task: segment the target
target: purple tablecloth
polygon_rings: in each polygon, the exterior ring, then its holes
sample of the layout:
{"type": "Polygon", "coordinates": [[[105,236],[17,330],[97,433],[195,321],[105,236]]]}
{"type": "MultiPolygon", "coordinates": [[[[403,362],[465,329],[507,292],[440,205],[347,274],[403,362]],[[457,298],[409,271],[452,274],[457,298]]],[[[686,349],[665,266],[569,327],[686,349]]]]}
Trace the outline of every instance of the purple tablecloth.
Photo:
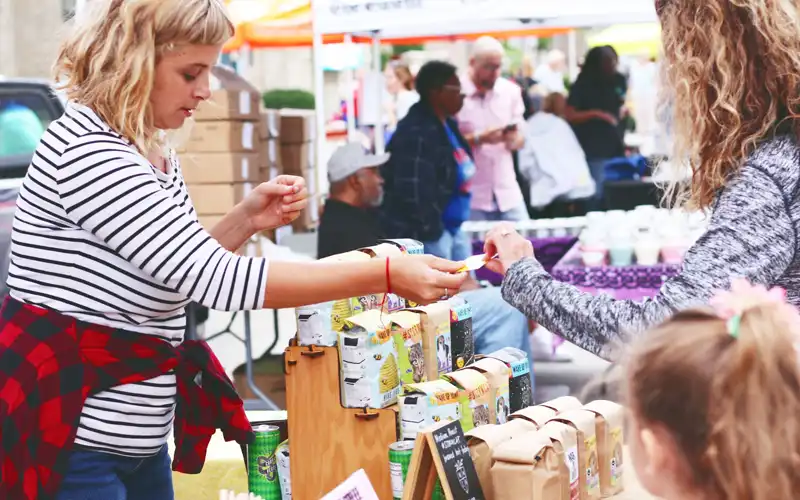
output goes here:
{"type": "Polygon", "coordinates": [[[607,293],[619,299],[637,300],[655,295],[666,280],[680,272],[680,265],[660,264],[652,266],[635,265],[625,266],[608,266],[588,267],[583,264],[580,257],[580,251],[576,243],[552,269],[551,274],[557,280],[575,285],[585,291],[593,293],[607,293]]]}
{"type": "MultiPolygon", "coordinates": [[[[549,273],[553,268],[576,243],[578,238],[572,236],[567,237],[530,238],[535,250],[536,256],[539,261],[549,273]]],[[[488,281],[494,285],[500,285],[502,282],[502,276],[483,268],[476,271],[476,279],[481,280],[488,281]]],[[[477,240],[473,242],[473,255],[482,254],[483,250],[484,242],[477,240]]]]}

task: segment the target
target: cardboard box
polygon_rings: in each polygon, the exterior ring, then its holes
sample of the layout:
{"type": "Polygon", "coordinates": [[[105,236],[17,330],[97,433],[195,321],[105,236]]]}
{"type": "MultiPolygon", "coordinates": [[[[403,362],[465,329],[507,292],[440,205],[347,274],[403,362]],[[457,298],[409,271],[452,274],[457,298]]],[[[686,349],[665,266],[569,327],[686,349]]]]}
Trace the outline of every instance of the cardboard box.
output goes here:
{"type": "Polygon", "coordinates": [[[316,127],[315,120],[316,115],[314,110],[281,109],[280,112],[280,139],[283,144],[294,144],[310,142],[314,140],[316,127]]]}
{"type": "Polygon", "coordinates": [[[305,170],[302,175],[306,181],[307,189],[309,193],[308,204],[306,209],[302,211],[299,217],[292,222],[292,227],[295,232],[302,233],[316,228],[319,220],[319,208],[322,195],[317,193],[316,180],[316,171],[312,170],[305,170]]]}
{"type": "Polygon", "coordinates": [[[500,444],[493,452],[492,481],[495,500],[540,500],[561,498],[561,481],[560,469],[562,461],[550,438],[538,431],[534,431],[515,437],[500,444]]]}
{"type": "Polygon", "coordinates": [[[258,164],[258,155],[251,153],[183,153],[181,157],[181,169],[184,180],[187,184],[220,184],[250,182],[256,184],[262,182],[262,174],[258,164]]]}
{"type": "Polygon", "coordinates": [[[234,184],[188,184],[187,187],[193,204],[198,216],[215,215],[225,215],[248,195],[256,185],[255,183],[238,183],[234,184]]]}
{"type": "Polygon", "coordinates": [[[255,122],[228,121],[209,121],[205,122],[199,122],[194,125],[188,140],[182,148],[180,152],[191,152],[195,153],[206,152],[239,152],[252,153],[256,152],[258,144],[256,126],[255,122]]]}
{"type": "Polygon", "coordinates": [[[272,167],[276,167],[280,169],[281,163],[282,164],[280,150],[281,146],[277,139],[273,138],[268,139],[259,139],[257,151],[258,153],[258,165],[263,168],[272,167]]]}
{"type": "Polygon", "coordinates": [[[215,225],[221,221],[224,215],[209,215],[211,216],[205,215],[207,216],[199,216],[198,220],[202,226],[207,230],[205,231],[210,231],[215,225]]]}
{"type": "Polygon", "coordinates": [[[196,122],[225,120],[258,121],[260,118],[260,104],[261,98],[260,94],[246,90],[232,90],[220,89],[212,92],[210,99],[200,104],[195,112],[193,116],[196,122]]]}
{"type": "Polygon", "coordinates": [[[280,164],[282,169],[282,173],[293,175],[301,175],[306,171],[313,169],[315,155],[314,142],[304,142],[306,143],[288,144],[281,144],[280,149],[280,164]]]}
{"type": "Polygon", "coordinates": [[[258,122],[258,130],[259,138],[262,140],[273,138],[278,138],[280,133],[280,126],[281,122],[279,110],[268,109],[261,112],[258,122]]]}

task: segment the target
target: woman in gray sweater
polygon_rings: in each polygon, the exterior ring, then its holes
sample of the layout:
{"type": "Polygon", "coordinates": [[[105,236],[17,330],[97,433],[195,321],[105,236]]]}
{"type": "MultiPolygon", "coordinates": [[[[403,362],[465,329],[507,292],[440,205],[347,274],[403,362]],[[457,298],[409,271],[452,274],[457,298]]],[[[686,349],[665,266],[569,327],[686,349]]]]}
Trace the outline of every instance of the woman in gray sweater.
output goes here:
{"type": "Polygon", "coordinates": [[[800,306],[800,259],[798,255],[798,228],[800,224],[800,146],[798,142],[800,108],[800,15],[797,4],[762,0],[658,0],[656,4],[661,23],[665,57],[666,83],[674,102],[675,158],[686,158],[694,171],[690,185],[673,188],[689,206],[712,211],[708,231],[685,256],[682,273],[666,282],[656,297],[642,302],[618,301],[604,295],[593,296],[551,278],[534,257],[531,245],[508,226],[499,226],[487,237],[486,252],[500,254],[489,266],[504,275],[503,297],[533,320],[589,351],[609,358],[608,347],[667,318],[678,310],[705,304],[716,290],[729,288],[732,278],[743,277],[754,283],[785,287],[790,303],[800,306]]]}

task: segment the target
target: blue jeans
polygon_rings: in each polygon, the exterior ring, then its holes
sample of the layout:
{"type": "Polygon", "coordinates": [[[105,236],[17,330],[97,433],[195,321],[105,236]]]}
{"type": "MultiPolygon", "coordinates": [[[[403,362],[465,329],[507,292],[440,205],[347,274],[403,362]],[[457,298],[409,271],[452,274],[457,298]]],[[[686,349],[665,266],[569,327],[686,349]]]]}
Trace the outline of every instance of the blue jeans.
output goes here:
{"type": "Polygon", "coordinates": [[[446,229],[438,241],[431,241],[423,242],[425,253],[449,260],[459,262],[464,260],[472,255],[471,243],[465,233],[459,229],[454,235],[447,231],[446,229]]]}
{"type": "Polygon", "coordinates": [[[67,465],[67,470],[55,500],[174,500],[174,493],[172,481],[172,474],[167,446],[164,446],[160,452],[154,456],[142,458],[134,458],[87,450],[76,450],[71,453],[67,465]]]}
{"type": "Polygon", "coordinates": [[[596,187],[595,195],[589,199],[590,210],[602,210],[605,206],[604,193],[605,171],[605,166],[609,159],[593,159],[587,161],[593,181],[595,181],[596,187]]]}
{"type": "Polygon", "coordinates": [[[498,210],[492,211],[488,211],[473,209],[471,211],[470,219],[474,221],[507,221],[512,222],[529,220],[530,218],[529,214],[524,204],[510,210],[503,212],[498,210]]]}
{"type": "Polygon", "coordinates": [[[473,330],[475,354],[488,354],[506,347],[513,347],[521,350],[527,354],[531,364],[531,381],[534,382],[533,367],[533,358],[531,348],[529,323],[527,318],[519,311],[504,300],[499,287],[490,287],[462,292],[459,295],[468,301],[472,308],[473,316],[473,330]]]}

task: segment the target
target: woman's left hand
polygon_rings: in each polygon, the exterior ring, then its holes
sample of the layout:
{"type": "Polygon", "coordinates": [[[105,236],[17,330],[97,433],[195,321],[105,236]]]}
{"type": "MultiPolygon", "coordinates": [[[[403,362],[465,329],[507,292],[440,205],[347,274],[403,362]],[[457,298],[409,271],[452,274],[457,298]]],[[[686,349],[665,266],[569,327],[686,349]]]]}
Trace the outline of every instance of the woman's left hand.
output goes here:
{"type": "Polygon", "coordinates": [[[286,225],[295,220],[308,205],[308,193],[304,178],[290,175],[281,175],[269,181],[258,185],[241,203],[241,207],[254,232],[271,229],[286,225]]]}
{"type": "Polygon", "coordinates": [[[534,256],[533,246],[531,242],[517,233],[513,225],[506,223],[497,224],[487,235],[484,248],[485,254],[491,257],[497,255],[497,259],[492,259],[487,262],[486,268],[494,272],[504,275],[513,264],[522,259],[534,256]]]}

